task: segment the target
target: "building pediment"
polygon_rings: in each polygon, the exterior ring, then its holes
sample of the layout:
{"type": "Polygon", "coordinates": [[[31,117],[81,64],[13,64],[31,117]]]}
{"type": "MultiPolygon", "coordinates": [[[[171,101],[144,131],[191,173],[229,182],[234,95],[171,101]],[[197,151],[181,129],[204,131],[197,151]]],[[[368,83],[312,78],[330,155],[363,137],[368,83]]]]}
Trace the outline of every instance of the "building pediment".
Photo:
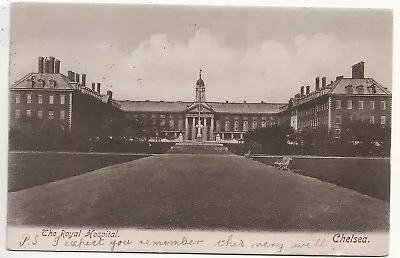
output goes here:
{"type": "Polygon", "coordinates": [[[200,103],[200,106],[199,103],[194,102],[185,110],[183,111],[186,113],[194,113],[198,114],[199,112],[202,113],[215,113],[215,112],[208,103],[200,103]]]}

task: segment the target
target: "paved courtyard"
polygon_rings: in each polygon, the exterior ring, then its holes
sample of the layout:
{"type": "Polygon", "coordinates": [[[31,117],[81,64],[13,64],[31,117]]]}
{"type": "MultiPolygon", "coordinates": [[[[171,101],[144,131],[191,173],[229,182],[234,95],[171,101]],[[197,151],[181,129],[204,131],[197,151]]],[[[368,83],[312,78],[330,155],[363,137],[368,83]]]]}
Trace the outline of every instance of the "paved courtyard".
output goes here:
{"type": "Polygon", "coordinates": [[[295,230],[308,231],[345,231],[388,230],[389,203],[363,195],[351,190],[285,171],[279,171],[264,164],[234,155],[163,154],[149,157],[96,170],[85,174],[19,191],[10,193],[8,199],[9,206],[8,221],[13,224],[32,225],[65,226],[132,227],[147,228],[254,230],[283,231],[295,230]]]}

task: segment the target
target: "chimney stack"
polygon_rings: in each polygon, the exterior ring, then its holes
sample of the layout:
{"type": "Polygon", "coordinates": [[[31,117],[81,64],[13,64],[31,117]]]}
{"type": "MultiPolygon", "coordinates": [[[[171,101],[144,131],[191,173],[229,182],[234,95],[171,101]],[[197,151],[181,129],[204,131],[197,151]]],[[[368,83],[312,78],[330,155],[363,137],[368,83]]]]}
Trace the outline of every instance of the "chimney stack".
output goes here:
{"type": "Polygon", "coordinates": [[[38,59],[38,73],[43,73],[44,71],[44,66],[43,68],[44,64],[44,58],[43,56],[39,56],[38,59]]]}
{"type": "Polygon", "coordinates": [[[301,86],[300,91],[300,96],[303,97],[304,95],[304,86],[301,86]]]}
{"type": "Polygon", "coordinates": [[[49,59],[48,61],[47,56],[44,62],[44,73],[49,73],[49,59]]]}
{"type": "Polygon", "coordinates": [[[92,91],[95,92],[95,88],[96,86],[94,82],[92,82],[92,91]]]}
{"type": "Polygon", "coordinates": [[[68,71],[68,78],[71,82],[72,80],[72,71],[68,71]]]}
{"type": "Polygon", "coordinates": [[[360,79],[364,78],[364,62],[362,61],[352,66],[352,78],[355,79],[360,79]]]}
{"type": "Polygon", "coordinates": [[[55,59],[53,56],[50,56],[49,59],[49,73],[53,74],[54,73],[55,59]]]}
{"type": "Polygon", "coordinates": [[[323,90],[326,86],[326,77],[322,77],[322,86],[321,84],[322,88],[323,90]]]}
{"type": "Polygon", "coordinates": [[[101,83],[97,83],[97,90],[98,94],[100,94],[101,88],[101,83]]]}
{"type": "Polygon", "coordinates": [[[85,88],[86,84],[86,74],[82,74],[82,84],[85,88]]]}
{"type": "Polygon", "coordinates": [[[296,95],[295,93],[295,98],[300,98],[300,94],[298,92],[296,95]]]}
{"type": "Polygon", "coordinates": [[[306,95],[309,95],[310,93],[310,86],[306,86],[306,95]]]}
{"type": "Polygon", "coordinates": [[[71,81],[75,82],[75,72],[71,71],[71,81]]]}
{"type": "Polygon", "coordinates": [[[59,74],[60,72],[60,60],[56,59],[55,62],[54,68],[54,72],[55,74],[59,74]]]}
{"type": "Polygon", "coordinates": [[[81,74],[77,73],[75,75],[76,80],[75,80],[79,85],[80,81],[80,75],[81,74]]]}
{"type": "Polygon", "coordinates": [[[317,77],[315,79],[315,90],[318,91],[320,90],[320,79],[321,78],[317,77]]]}

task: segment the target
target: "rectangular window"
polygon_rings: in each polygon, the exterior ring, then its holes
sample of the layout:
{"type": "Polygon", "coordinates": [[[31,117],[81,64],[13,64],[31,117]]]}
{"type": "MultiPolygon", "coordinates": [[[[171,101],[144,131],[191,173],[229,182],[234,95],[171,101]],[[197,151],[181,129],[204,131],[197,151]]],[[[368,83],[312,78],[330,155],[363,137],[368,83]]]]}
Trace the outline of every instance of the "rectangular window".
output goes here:
{"type": "Polygon", "coordinates": [[[15,101],[16,104],[19,104],[20,102],[20,94],[16,94],[15,101]]]}
{"type": "Polygon", "coordinates": [[[20,111],[21,110],[17,109],[15,111],[15,118],[18,118],[16,119],[20,118],[20,111]]]}
{"type": "Polygon", "coordinates": [[[32,96],[31,93],[28,93],[27,96],[27,103],[30,104],[31,104],[32,100],[32,96]]]}
{"type": "Polygon", "coordinates": [[[381,110],[386,110],[386,101],[381,101],[381,110]]]}
{"type": "Polygon", "coordinates": [[[27,112],[27,117],[30,118],[32,113],[30,109],[28,109],[27,112]]]}
{"type": "Polygon", "coordinates": [[[341,115],[340,114],[336,114],[336,124],[341,124],[341,115]]]}
{"type": "Polygon", "coordinates": [[[239,122],[237,119],[234,123],[234,131],[239,131],[239,122]]]}
{"type": "Polygon", "coordinates": [[[183,120],[179,120],[178,125],[178,129],[179,131],[183,131],[184,120],[183,122],[183,120]]]}
{"type": "Polygon", "coordinates": [[[169,128],[170,130],[174,130],[174,121],[172,118],[169,122],[169,128]]]}
{"type": "Polygon", "coordinates": [[[348,100],[347,103],[347,109],[352,109],[352,100],[348,100]]]}
{"type": "Polygon", "coordinates": [[[61,105],[65,104],[65,95],[60,95],[60,103],[61,105]]]}
{"type": "Polygon", "coordinates": [[[267,123],[266,121],[262,121],[262,127],[266,127],[267,123]]]}
{"type": "Polygon", "coordinates": [[[38,111],[37,115],[39,119],[42,119],[43,117],[43,111],[42,110],[38,110],[38,111]]]}
{"type": "Polygon", "coordinates": [[[373,110],[375,109],[375,102],[374,101],[370,101],[370,109],[373,110]]]}
{"type": "Polygon", "coordinates": [[[364,102],[363,101],[359,101],[359,109],[361,109],[362,111],[363,107],[364,102]]]}
{"type": "Polygon", "coordinates": [[[230,122],[229,121],[225,121],[225,131],[230,131],[230,122]]]}
{"type": "Polygon", "coordinates": [[[61,120],[65,119],[65,110],[60,110],[60,119],[63,119],[61,120]]]}
{"type": "Polygon", "coordinates": [[[381,116],[381,125],[385,125],[386,123],[386,117],[385,116],[381,116]]]}
{"type": "Polygon", "coordinates": [[[54,111],[50,110],[49,113],[49,119],[54,119],[54,111]]]}
{"type": "Polygon", "coordinates": [[[336,100],[336,109],[341,109],[341,100],[336,100]]]}
{"type": "Polygon", "coordinates": [[[38,104],[42,104],[43,102],[43,96],[42,95],[38,95],[38,104]]]}
{"type": "Polygon", "coordinates": [[[369,121],[372,125],[373,124],[375,123],[373,114],[372,116],[369,116],[369,121]]]}
{"type": "Polygon", "coordinates": [[[54,104],[54,97],[55,96],[51,95],[49,97],[49,104],[54,104]]]}

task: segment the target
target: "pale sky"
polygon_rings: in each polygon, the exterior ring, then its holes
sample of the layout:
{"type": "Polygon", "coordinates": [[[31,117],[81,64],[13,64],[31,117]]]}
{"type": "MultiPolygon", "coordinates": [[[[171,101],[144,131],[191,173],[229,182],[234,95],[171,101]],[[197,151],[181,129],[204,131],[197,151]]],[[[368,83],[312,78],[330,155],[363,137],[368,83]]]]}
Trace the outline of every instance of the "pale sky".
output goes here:
{"type": "Polygon", "coordinates": [[[14,4],[11,14],[11,44],[10,79],[11,83],[28,73],[37,71],[37,57],[51,55],[61,60],[61,72],[67,74],[68,70],[87,74],[87,82],[101,82],[103,91],[110,88],[118,100],[175,100],[190,101],[194,99],[194,91],[199,69],[203,69],[203,78],[206,84],[206,99],[212,101],[287,102],[298,91],[301,85],[310,85],[314,89],[315,76],[326,76],[328,82],[338,75],[351,76],[351,65],[364,60],[366,67],[366,75],[392,90],[392,13],[387,10],[373,10],[300,8],[232,7],[185,7],[171,6],[76,4],[14,4]]]}

